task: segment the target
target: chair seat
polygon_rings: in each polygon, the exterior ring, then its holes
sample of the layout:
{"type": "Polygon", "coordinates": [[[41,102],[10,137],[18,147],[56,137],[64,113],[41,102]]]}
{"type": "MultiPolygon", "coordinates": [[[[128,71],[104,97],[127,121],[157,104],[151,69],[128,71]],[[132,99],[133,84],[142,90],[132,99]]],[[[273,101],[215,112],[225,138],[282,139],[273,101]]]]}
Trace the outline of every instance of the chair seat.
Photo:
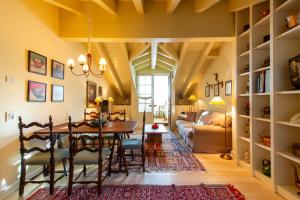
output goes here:
{"type": "MultiPolygon", "coordinates": [[[[96,151],[95,153],[84,150],[80,152],[74,156],[74,164],[77,165],[98,165],[98,154],[96,151]]],[[[109,156],[111,151],[110,148],[106,147],[102,149],[102,156],[103,162],[109,156]]]]}
{"type": "MultiPolygon", "coordinates": [[[[31,157],[25,160],[25,164],[28,165],[45,165],[50,164],[50,152],[44,153],[41,152],[37,153],[31,157]]],[[[54,156],[55,162],[58,162],[69,157],[69,149],[55,149],[54,152],[54,156]]]]}
{"type": "Polygon", "coordinates": [[[122,147],[125,149],[140,149],[142,144],[142,140],[141,139],[131,138],[127,138],[129,139],[124,139],[122,142],[122,147]]]}

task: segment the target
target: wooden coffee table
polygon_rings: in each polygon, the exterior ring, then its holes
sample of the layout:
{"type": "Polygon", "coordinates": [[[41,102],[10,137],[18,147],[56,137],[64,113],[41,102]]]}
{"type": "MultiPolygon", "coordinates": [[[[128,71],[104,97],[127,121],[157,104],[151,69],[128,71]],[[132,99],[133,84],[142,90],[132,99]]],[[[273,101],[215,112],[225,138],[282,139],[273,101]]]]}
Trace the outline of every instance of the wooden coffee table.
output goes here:
{"type": "Polygon", "coordinates": [[[145,134],[147,134],[147,143],[162,143],[162,134],[168,133],[168,132],[164,125],[162,124],[158,124],[159,127],[156,129],[152,129],[152,124],[146,124],[145,127],[145,134]]]}

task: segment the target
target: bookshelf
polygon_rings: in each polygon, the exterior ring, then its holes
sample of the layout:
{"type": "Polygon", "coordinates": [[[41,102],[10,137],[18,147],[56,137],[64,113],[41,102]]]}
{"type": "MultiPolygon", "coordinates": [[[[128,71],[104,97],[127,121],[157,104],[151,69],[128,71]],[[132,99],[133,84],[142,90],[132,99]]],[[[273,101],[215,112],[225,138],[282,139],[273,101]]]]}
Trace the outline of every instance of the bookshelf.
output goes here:
{"type": "Polygon", "coordinates": [[[289,73],[288,60],[293,57],[300,54],[300,25],[288,30],[285,25],[285,17],[300,12],[300,4],[299,0],[265,0],[255,4],[251,4],[249,7],[236,11],[236,47],[237,51],[236,64],[236,70],[237,78],[236,83],[237,101],[236,105],[237,121],[237,163],[242,166],[247,168],[251,171],[252,175],[286,199],[300,199],[299,191],[294,185],[294,172],[291,164],[300,166],[300,159],[292,154],[291,145],[296,142],[300,143],[300,125],[289,123],[289,118],[300,111],[300,90],[295,90],[290,82],[289,73]],[[267,159],[271,161],[271,177],[265,176],[262,172],[262,159],[267,159]],[[267,147],[262,142],[261,135],[263,131],[269,134],[271,139],[271,146],[267,147]],[[250,163],[246,163],[244,158],[246,150],[250,152],[250,163]],[[266,106],[270,107],[270,116],[265,116],[263,110],[266,106]],[[270,13],[264,16],[262,15],[261,10],[270,9],[270,13]],[[245,106],[248,102],[250,106],[250,112],[245,114],[245,106]],[[243,32],[243,26],[249,24],[250,28],[243,32]],[[246,129],[250,131],[249,136],[245,136],[244,131],[246,129]],[[244,89],[249,87],[249,93],[244,89]],[[269,40],[266,39],[269,34],[269,40]],[[249,71],[246,70],[248,65],[249,71]]]}

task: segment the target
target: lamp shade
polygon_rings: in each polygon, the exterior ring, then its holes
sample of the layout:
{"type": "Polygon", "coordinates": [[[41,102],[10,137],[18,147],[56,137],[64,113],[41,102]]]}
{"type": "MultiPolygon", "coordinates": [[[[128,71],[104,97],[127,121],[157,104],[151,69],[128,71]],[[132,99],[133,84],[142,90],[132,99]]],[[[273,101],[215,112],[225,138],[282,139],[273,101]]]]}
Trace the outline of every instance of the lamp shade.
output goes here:
{"type": "Polygon", "coordinates": [[[100,97],[96,97],[95,102],[98,103],[102,102],[102,98],[100,97]]]}
{"type": "Polygon", "coordinates": [[[219,97],[214,97],[209,103],[209,104],[219,106],[225,106],[226,104],[224,100],[220,97],[218,96],[219,97]]]}
{"type": "Polygon", "coordinates": [[[197,100],[197,97],[194,95],[190,95],[188,99],[191,101],[193,101],[197,100]]]}
{"type": "Polygon", "coordinates": [[[113,102],[115,100],[111,97],[109,97],[108,100],[109,102],[113,102]]]}

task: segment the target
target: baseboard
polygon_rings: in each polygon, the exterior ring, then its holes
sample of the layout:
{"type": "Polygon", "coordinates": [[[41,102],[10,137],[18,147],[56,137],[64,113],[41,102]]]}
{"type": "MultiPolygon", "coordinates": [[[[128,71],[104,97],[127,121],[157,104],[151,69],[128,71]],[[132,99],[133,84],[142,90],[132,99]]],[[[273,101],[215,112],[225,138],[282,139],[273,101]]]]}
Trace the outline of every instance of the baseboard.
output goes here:
{"type": "MultiPolygon", "coordinates": [[[[19,180],[18,180],[12,184],[8,186],[7,185],[8,189],[6,190],[4,190],[0,191],[0,200],[2,200],[6,198],[13,193],[17,191],[18,191],[19,187],[19,180]]],[[[41,172],[42,168],[41,167],[37,169],[32,172],[25,177],[28,179],[29,179],[37,175],[37,174],[41,172]]]]}

